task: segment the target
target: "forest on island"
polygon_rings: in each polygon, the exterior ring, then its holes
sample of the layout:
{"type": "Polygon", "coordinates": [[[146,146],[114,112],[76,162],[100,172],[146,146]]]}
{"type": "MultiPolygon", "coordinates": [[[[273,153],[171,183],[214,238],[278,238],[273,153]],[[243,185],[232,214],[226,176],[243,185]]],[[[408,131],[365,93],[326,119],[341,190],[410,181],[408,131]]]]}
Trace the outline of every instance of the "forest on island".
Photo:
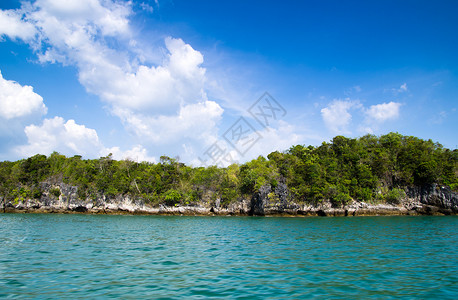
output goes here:
{"type": "MultiPolygon", "coordinates": [[[[84,159],[80,156],[67,157],[56,152],[47,156],[40,154],[14,162],[6,161],[0,163],[0,197],[15,202],[41,197],[43,191],[40,183],[46,182],[56,184],[63,182],[78,187],[78,197],[82,199],[95,199],[101,195],[111,198],[121,195],[128,195],[154,205],[192,205],[204,200],[220,200],[223,207],[234,201],[252,196],[261,186],[270,185],[273,190],[280,183],[286,184],[292,197],[296,202],[315,204],[325,199],[337,206],[345,204],[352,199],[375,203],[395,203],[405,196],[405,188],[411,186],[421,186],[434,183],[451,187],[456,192],[458,188],[458,151],[447,149],[438,143],[396,133],[390,133],[382,136],[366,135],[356,139],[339,136],[316,147],[312,146],[296,145],[283,152],[274,151],[266,157],[261,156],[243,164],[234,164],[222,169],[216,166],[204,167],[192,167],[166,156],[162,156],[159,163],[137,162],[129,160],[115,161],[109,156],[96,159],[84,159]]],[[[60,189],[50,190],[57,198],[60,194],[60,189]]]]}

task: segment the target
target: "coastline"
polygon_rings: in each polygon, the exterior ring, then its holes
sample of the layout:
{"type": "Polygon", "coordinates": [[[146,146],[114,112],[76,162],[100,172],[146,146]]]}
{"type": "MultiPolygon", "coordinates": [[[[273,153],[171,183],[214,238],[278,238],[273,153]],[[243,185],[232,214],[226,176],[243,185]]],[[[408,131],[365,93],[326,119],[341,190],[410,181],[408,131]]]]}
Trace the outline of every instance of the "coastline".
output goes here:
{"type": "Polygon", "coordinates": [[[341,208],[304,206],[296,208],[282,208],[278,207],[265,209],[262,214],[254,213],[250,208],[246,209],[239,207],[234,209],[197,206],[184,206],[172,207],[168,206],[152,207],[145,205],[140,206],[128,205],[115,206],[113,205],[108,205],[104,207],[88,207],[80,205],[76,206],[40,206],[42,207],[21,205],[15,206],[10,205],[0,211],[3,213],[22,213],[59,214],[77,214],[100,215],[159,215],[182,216],[254,216],[277,217],[335,217],[380,216],[412,216],[433,215],[437,216],[446,215],[457,215],[457,212],[453,210],[430,205],[415,205],[411,207],[407,207],[402,205],[376,204],[369,204],[362,202],[356,202],[351,205],[341,208]]]}
{"type": "Polygon", "coordinates": [[[292,196],[286,185],[280,185],[272,192],[269,186],[264,186],[251,195],[235,199],[229,203],[223,204],[220,198],[213,199],[209,197],[195,202],[189,205],[182,205],[168,206],[164,203],[154,204],[139,198],[126,195],[118,195],[112,198],[100,193],[96,198],[82,199],[78,197],[78,187],[62,183],[56,184],[42,184],[44,192],[39,199],[30,198],[7,200],[0,196],[0,212],[9,213],[31,213],[96,214],[164,215],[209,216],[271,216],[296,217],[319,216],[378,216],[401,215],[458,215],[458,194],[447,187],[434,184],[420,187],[405,188],[405,196],[396,203],[369,203],[352,199],[344,205],[336,206],[329,200],[323,200],[317,203],[306,203],[299,201],[292,196]],[[52,190],[58,188],[60,192],[59,196],[53,195],[52,190]]]}

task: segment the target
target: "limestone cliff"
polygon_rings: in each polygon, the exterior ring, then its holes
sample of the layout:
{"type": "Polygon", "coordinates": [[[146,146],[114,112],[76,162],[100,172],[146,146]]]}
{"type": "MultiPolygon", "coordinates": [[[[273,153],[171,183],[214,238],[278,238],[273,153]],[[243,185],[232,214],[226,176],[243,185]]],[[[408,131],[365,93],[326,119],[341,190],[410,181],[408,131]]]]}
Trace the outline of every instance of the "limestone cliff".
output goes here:
{"type": "Polygon", "coordinates": [[[396,204],[381,204],[352,201],[343,207],[333,207],[330,201],[324,201],[313,204],[301,203],[292,197],[285,183],[279,183],[273,191],[270,185],[263,186],[250,197],[237,199],[224,207],[220,204],[220,198],[214,201],[202,200],[187,206],[175,206],[153,205],[141,199],[128,196],[119,195],[113,198],[109,198],[102,194],[93,198],[79,199],[78,194],[78,188],[64,183],[51,184],[43,182],[41,187],[44,192],[39,199],[25,199],[18,201],[5,201],[1,198],[2,212],[36,212],[59,213],[72,213],[115,214],[119,213],[142,214],[222,215],[287,216],[354,216],[377,215],[449,215],[458,213],[458,195],[448,187],[433,185],[406,188],[406,197],[396,204]],[[53,191],[59,190],[58,196],[53,191]]]}

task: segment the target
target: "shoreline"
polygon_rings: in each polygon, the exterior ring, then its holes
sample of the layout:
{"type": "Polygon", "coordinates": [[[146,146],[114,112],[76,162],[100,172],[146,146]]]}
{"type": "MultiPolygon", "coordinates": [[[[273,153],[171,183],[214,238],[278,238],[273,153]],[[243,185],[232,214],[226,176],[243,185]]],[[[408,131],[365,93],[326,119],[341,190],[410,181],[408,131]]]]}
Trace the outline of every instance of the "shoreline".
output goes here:
{"type": "Polygon", "coordinates": [[[293,198],[287,188],[273,192],[263,187],[257,192],[242,198],[235,199],[227,204],[222,204],[220,198],[213,199],[209,198],[200,200],[190,204],[167,205],[163,203],[154,203],[148,202],[143,199],[126,195],[118,195],[114,197],[107,197],[102,194],[94,198],[79,199],[77,192],[77,187],[64,184],[56,185],[45,185],[44,193],[37,199],[30,198],[10,200],[0,197],[0,212],[11,213],[23,213],[102,214],[163,215],[216,216],[268,216],[291,217],[324,216],[361,216],[414,215],[458,215],[458,194],[447,187],[435,185],[407,189],[405,197],[394,203],[352,200],[338,206],[327,200],[313,203],[303,202],[293,198]],[[57,186],[61,192],[58,197],[50,191],[57,186]]]}
{"type": "Polygon", "coordinates": [[[266,209],[263,214],[255,214],[246,210],[240,210],[236,211],[227,209],[223,209],[187,206],[171,207],[162,206],[158,208],[151,207],[140,209],[106,208],[95,208],[88,209],[82,206],[70,208],[56,207],[42,207],[38,208],[26,207],[8,207],[0,209],[0,213],[11,214],[74,214],[97,215],[146,215],[169,216],[242,216],[265,217],[296,217],[300,218],[309,217],[346,217],[369,216],[420,216],[431,215],[435,216],[458,215],[455,211],[434,206],[428,205],[417,206],[411,209],[401,206],[397,206],[382,204],[377,205],[373,205],[363,208],[356,208],[352,207],[342,208],[319,208],[317,207],[304,210],[302,209],[266,209]]]}

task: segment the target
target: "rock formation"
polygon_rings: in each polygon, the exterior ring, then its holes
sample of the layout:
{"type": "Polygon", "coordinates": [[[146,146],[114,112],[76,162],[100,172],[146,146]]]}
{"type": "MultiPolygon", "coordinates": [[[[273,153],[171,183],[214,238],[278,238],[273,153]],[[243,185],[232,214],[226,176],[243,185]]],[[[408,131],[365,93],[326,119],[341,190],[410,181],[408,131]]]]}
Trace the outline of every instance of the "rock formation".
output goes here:
{"type": "Polygon", "coordinates": [[[208,215],[233,215],[274,216],[353,216],[386,215],[449,215],[458,213],[458,195],[448,187],[436,185],[406,188],[406,197],[397,204],[381,204],[361,202],[354,200],[342,207],[332,207],[331,202],[325,201],[314,204],[301,203],[292,197],[285,183],[280,183],[272,190],[271,185],[264,185],[249,198],[240,198],[225,207],[221,206],[219,198],[214,201],[198,201],[192,205],[178,206],[151,205],[142,199],[134,199],[129,196],[118,195],[113,198],[109,198],[104,195],[99,195],[93,198],[79,199],[78,194],[78,188],[64,183],[42,183],[41,187],[44,192],[39,199],[26,199],[19,201],[5,201],[1,198],[2,207],[4,212],[25,212],[115,214],[126,213],[135,214],[208,215]],[[51,191],[60,190],[59,197],[51,191]]]}

